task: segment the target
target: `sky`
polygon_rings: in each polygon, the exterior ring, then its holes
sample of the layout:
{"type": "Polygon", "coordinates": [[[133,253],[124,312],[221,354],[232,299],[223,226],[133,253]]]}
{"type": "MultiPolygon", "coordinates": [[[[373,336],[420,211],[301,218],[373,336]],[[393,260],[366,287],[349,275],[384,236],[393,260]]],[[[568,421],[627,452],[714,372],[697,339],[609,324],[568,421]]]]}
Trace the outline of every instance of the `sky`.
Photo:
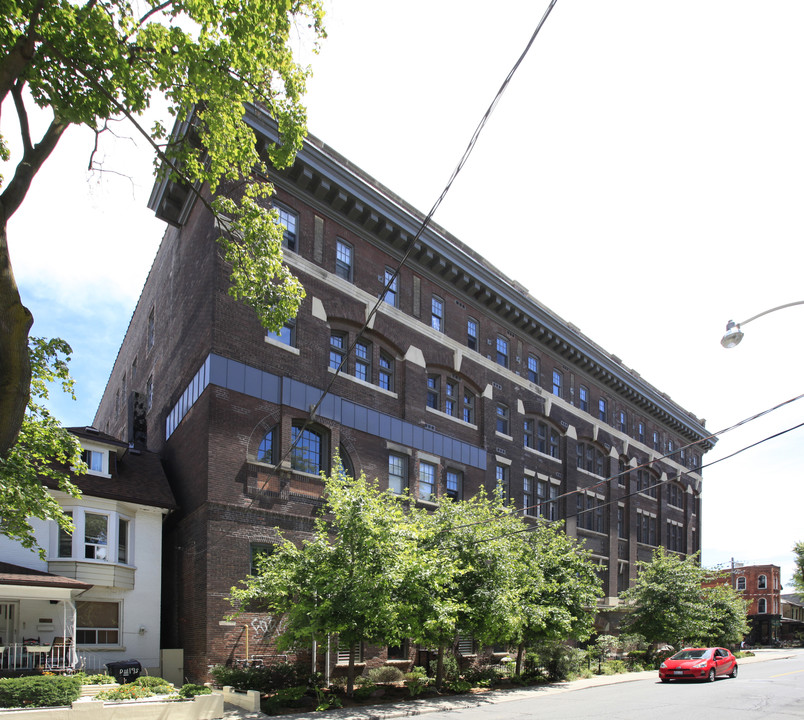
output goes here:
{"type": "MultiPolygon", "coordinates": [[[[472,155],[433,219],[527,289],[540,301],[717,432],[804,394],[800,366],[804,337],[789,331],[804,320],[804,306],[781,310],[746,325],[742,345],[727,351],[718,344],[729,318],[739,322],[776,306],[803,299],[804,94],[802,90],[804,4],[797,0],[663,0],[602,3],[598,0],[559,0],[486,125],[472,155]]],[[[479,121],[535,30],[550,0],[512,0],[496,7],[473,0],[327,0],[327,38],[316,56],[301,36],[299,54],[314,68],[307,95],[309,131],[418,209],[427,212],[443,189],[479,121]]],[[[73,347],[72,371],[77,380],[78,402],[55,398],[51,406],[65,425],[90,424],[164,228],[146,207],[152,183],[152,156],[124,125],[101,138],[102,173],[86,171],[95,136],[80,127],[69,130],[9,225],[10,250],[23,300],[35,316],[33,335],[65,337],[73,347]]],[[[801,523],[804,427],[764,440],[803,422],[804,400],[798,400],[722,435],[703,461],[710,464],[755,443],[759,445],[704,469],[702,560],[706,566],[763,563],[780,564],[785,585],[793,573],[792,544],[804,539],[801,523]]],[[[9,107],[1,130],[13,133],[9,107]]]]}

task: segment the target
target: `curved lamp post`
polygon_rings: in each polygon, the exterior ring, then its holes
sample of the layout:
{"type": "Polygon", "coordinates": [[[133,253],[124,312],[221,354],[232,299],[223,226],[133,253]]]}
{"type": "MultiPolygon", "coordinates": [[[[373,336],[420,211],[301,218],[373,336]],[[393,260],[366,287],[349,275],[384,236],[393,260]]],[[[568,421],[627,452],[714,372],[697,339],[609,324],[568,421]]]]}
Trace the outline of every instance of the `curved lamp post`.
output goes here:
{"type": "Polygon", "coordinates": [[[740,323],[735,323],[732,319],[727,323],[726,332],[720,342],[723,347],[729,349],[734,347],[739,344],[745,334],[741,330],[741,326],[770,313],[796,305],[804,305],[804,301],[796,301],[778,306],[762,312],[740,323]]]}

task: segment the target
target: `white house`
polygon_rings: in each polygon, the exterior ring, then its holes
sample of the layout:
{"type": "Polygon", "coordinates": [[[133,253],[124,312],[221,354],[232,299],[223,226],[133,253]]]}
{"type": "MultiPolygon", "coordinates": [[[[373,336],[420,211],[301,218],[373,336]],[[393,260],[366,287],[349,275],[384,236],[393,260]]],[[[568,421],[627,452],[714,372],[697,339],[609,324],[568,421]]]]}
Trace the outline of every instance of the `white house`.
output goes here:
{"type": "Polygon", "coordinates": [[[76,530],[70,535],[59,528],[55,522],[32,521],[39,544],[46,549],[46,560],[4,537],[0,539],[0,675],[41,668],[58,671],[83,667],[89,672],[103,671],[105,663],[135,659],[153,675],[160,670],[160,644],[162,525],[165,517],[176,505],[159,458],[155,454],[136,449],[91,427],[70,428],[82,445],[89,473],[74,479],[83,494],[77,499],[51,488],[67,513],[71,514],[76,530]]]}

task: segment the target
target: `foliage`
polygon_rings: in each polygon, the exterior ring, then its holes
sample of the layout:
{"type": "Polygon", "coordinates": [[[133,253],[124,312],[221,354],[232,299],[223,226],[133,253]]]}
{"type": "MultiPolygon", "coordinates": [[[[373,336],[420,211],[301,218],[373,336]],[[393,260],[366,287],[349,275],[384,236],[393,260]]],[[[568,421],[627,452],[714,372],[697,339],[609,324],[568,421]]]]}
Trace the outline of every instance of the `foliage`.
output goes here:
{"type": "Polygon", "coordinates": [[[449,691],[458,694],[463,694],[468,692],[472,688],[472,684],[467,680],[456,678],[457,679],[447,680],[446,686],[449,691]]]}
{"type": "Polygon", "coordinates": [[[143,675],[134,680],[131,684],[142,687],[145,687],[153,689],[158,693],[169,692],[173,690],[173,686],[169,681],[157,676],[153,676],[143,675]],[[163,691],[164,686],[170,689],[167,691],[163,691]]]}
{"type": "Polygon", "coordinates": [[[79,679],[82,685],[103,684],[115,684],[116,682],[115,678],[107,674],[103,673],[88,675],[84,671],[80,671],[75,673],[73,677],[75,677],[79,679]]]}
{"type": "Polygon", "coordinates": [[[713,644],[724,645],[737,643],[747,631],[744,603],[734,590],[727,585],[717,585],[703,588],[701,584],[711,579],[709,572],[698,564],[698,555],[691,555],[683,558],[660,547],[654,553],[651,561],[642,565],[634,585],[620,596],[633,607],[623,621],[623,627],[644,636],[651,643],[668,643],[677,648],[690,644],[713,644]]]}
{"type": "Polygon", "coordinates": [[[95,697],[99,700],[110,701],[137,700],[149,697],[153,697],[156,693],[153,688],[132,684],[134,683],[128,683],[118,687],[107,690],[100,691],[95,697]]]}
{"type": "Polygon", "coordinates": [[[392,683],[402,681],[404,677],[404,674],[398,667],[386,665],[379,667],[373,668],[368,671],[368,678],[373,684],[392,683]]]}
{"type": "Polygon", "coordinates": [[[412,671],[405,674],[405,684],[408,689],[410,696],[415,698],[422,694],[430,686],[430,679],[425,673],[423,668],[418,667],[414,667],[412,671]]]}
{"type": "Polygon", "coordinates": [[[49,707],[69,705],[80,696],[81,684],[79,678],[62,676],[31,676],[25,677],[0,679],[0,707],[4,708],[21,707],[49,707]]]}
{"type": "Polygon", "coordinates": [[[202,685],[190,683],[186,683],[180,688],[178,693],[181,698],[192,698],[198,695],[202,695],[211,694],[212,692],[211,688],[202,685]]]}
{"type": "Polygon", "coordinates": [[[377,686],[370,682],[361,683],[359,687],[355,688],[353,696],[356,701],[362,701],[368,700],[377,689],[377,686]]]}
{"type": "Polygon", "coordinates": [[[329,690],[328,688],[316,687],[315,689],[317,701],[316,711],[322,712],[334,708],[340,708],[343,706],[340,697],[329,690]]]}
{"type": "Polygon", "coordinates": [[[283,662],[261,667],[237,668],[220,665],[215,666],[210,670],[210,674],[217,687],[229,686],[242,691],[253,689],[265,694],[273,692],[277,690],[301,685],[305,683],[309,675],[309,670],[305,664],[283,662]]]}
{"type": "Polygon", "coordinates": [[[232,0],[224,4],[210,0],[148,2],[142,5],[114,0],[51,0],[44,2],[21,0],[4,4],[0,26],[0,103],[12,96],[20,134],[19,151],[12,159],[10,145],[0,136],[0,154],[17,167],[0,194],[0,363],[8,382],[0,383],[0,458],[10,451],[20,427],[30,376],[24,352],[32,317],[22,305],[11,268],[6,237],[6,223],[20,207],[35,176],[71,124],[85,124],[100,137],[115,120],[128,120],[157,153],[163,171],[194,193],[200,188],[214,194],[224,182],[234,184],[244,203],[208,205],[220,217],[226,258],[236,261],[231,293],[254,306],[266,326],[277,330],[301,301],[300,286],[283,270],[276,271],[276,239],[281,235],[263,201],[270,188],[257,180],[266,175],[266,161],[280,168],[290,163],[304,136],[306,119],[302,100],[309,71],[295,61],[291,44],[305,26],[316,47],[324,34],[321,0],[232,0]],[[259,148],[244,115],[248,105],[264,106],[277,122],[280,142],[259,148]],[[171,136],[162,121],[146,130],[137,119],[161,95],[179,131],[171,136]],[[52,118],[41,138],[32,138],[27,106],[32,102],[52,118]],[[265,262],[261,253],[268,248],[272,259],[265,262]],[[266,241],[262,234],[268,230],[273,241],[266,241]]]}
{"type": "Polygon", "coordinates": [[[80,497],[80,492],[71,479],[70,467],[75,475],[84,472],[86,467],[81,458],[81,448],[77,438],[59,424],[43,403],[49,398],[49,388],[52,383],[60,384],[62,390],[74,399],[73,380],[69,373],[68,366],[72,350],[64,340],[31,337],[29,347],[29,353],[32,370],[31,390],[28,406],[16,444],[5,457],[0,456],[0,533],[28,548],[37,548],[41,558],[45,559],[45,549],[38,546],[30,519],[55,520],[61,527],[70,532],[74,529],[71,520],[63,511],[58,501],[48,490],[43,481],[74,497],[80,497]]]}
{"type": "Polygon", "coordinates": [[[534,651],[538,667],[542,668],[548,679],[553,682],[565,680],[573,673],[578,671],[582,664],[583,651],[571,647],[559,640],[549,639],[535,646],[534,651]]]}
{"type": "Polygon", "coordinates": [[[804,542],[798,542],[793,546],[794,559],[795,563],[794,572],[792,579],[792,583],[795,590],[799,593],[804,593],[804,542]]]}
{"type": "Polygon", "coordinates": [[[617,637],[610,635],[600,635],[595,640],[595,645],[596,655],[602,657],[613,655],[618,651],[620,644],[617,637]]]}

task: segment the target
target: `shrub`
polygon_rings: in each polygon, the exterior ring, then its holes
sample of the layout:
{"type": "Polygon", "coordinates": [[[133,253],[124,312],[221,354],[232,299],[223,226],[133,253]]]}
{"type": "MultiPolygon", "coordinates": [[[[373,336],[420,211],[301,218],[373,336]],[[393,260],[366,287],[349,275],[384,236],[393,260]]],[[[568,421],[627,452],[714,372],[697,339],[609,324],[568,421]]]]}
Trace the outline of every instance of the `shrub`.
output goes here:
{"type": "Polygon", "coordinates": [[[404,673],[397,667],[388,665],[370,669],[367,676],[372,683],[390,683],[399,682],[404,679],[404,673]]]}
{"type": "Polygon", "coordinates": [[[0,707],[49,707],[69,705],[80,696],[81,682],[76,677],[53,676],[33,676],[16,678],[0,679],[0,707]]]}
{"type": "Polygon", "coordinates": [[[101,684],[115,684],[116,682],[115,678],[107,674],[96,674],[88,675],[82,671],[76,673],[72,676],[78,679],[82,685],[101,684]]]}
{"type": "Polygon", "coordinates": [[[410,672],[405,674],[405,684],[409,691],[411,697],[416,697],[426,690],[429,684],[430,679],[427,676],[424,668],[417,666],[410,672]]]}
{"type": "Polygon", "coordinates": [[[483,687],[490,687],[499,680],[499,674],[496,667],[491,665],[473,665],[464,672],[463,677],[474,686],[483,687]]]}
{"type": "Polygon", "coordinates": [[[97,700],[111,701],[136,700],[154,696],[156,693],[150,688],[136,685],[133,683],[128,683],[115,688],[99,692],[96,696],[97,700]]]}
{"type": "MultiPolygon", "coordinates": [[[[443,680],[452,680],[457,679],[460,675],[459,667],[457,659],[453,654],[443,651],[443,680]]],[[[430,661],[430,668],[431,676],[435,677],[437,673],[438,660],[437,658],[430,661]]]]}
{"type": "Polygon", "coordinates": [[[186,683],[179,690],[179,696],[183,698],[192,698],[198,695],[212,694],[211,688],[201,685],[190,683],[186,683]]]}
{"type": "Polygon", "coordinates": [[[317,701],[316,711],[322,712],[332,708],[342,708],[343,706],[340,697],[327,688],[316,686],[315,690],[317,701]]]}
{"type": "Polygon", "coordinates": [[[576,672],[580,666],[581,659],[585,654],[585,652],[568,646],[561,642],[544,644],[536,649],[539,666],[543,668],[549,680],[554,681],[559,681],[567,679],[571,673],[576,672]]]}
{"type": "Polygon", "coordinates": [[[447,683],[446,686],[448,690],[457,694],[463,694],[468,692],[472,688],[472,684],[466,680],[460,679],[455,679],[457,680],[452,680],[447,683]]]}
{"type": "Polygon", "coordinates": [[[360,686],[355,688],[353,693],[354,699],[361,702],[369,699],[377,688],[373,683],[369,682],[360,685],[360,686]]]}
{"type": "Polygon", "coordinates": [[[611,675],[629,672],[625,662],[621,660],[610,660],[603,663],[602,670],[604,675],[611,675]]]}
{"type": "Polygon", "coordinates": [[[175,689],[173,685],[166,680],[162,678],[154,676],[142,676],[134,680],[131,684],[140,687],[149,688],[156,694],[165,694],[172,693],[175,689]]]}
{"type": "Polygon", "coordinates": [[[307,686],[297,686],[295,687],[279,689],[273,695],[261,701],[261,709],[264,714],[273,715],[279,714],[282,708],[294,708],[303,706],[303,700],[307,692],[307,686]]]}
{"type": "Polygon", "coordinates": [[[302,685],[307,685],[310,680],[308,666],[295,663],[278,663],[268,666],[244,668],[235,668],[219,665],[212,668],[210,672],[216,687],[231,686],[239,690],[257,690],[263,694],[269,694],[277,690],[302,685]]]}

